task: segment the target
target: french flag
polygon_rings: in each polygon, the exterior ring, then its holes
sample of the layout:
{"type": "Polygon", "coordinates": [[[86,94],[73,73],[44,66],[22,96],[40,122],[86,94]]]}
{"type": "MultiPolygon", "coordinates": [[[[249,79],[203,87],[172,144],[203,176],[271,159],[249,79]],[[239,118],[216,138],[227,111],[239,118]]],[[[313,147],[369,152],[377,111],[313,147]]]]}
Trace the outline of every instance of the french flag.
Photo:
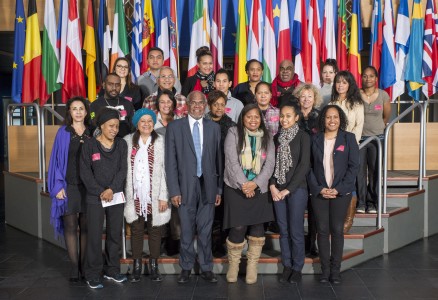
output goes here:
{"type": "Polygon", "coordinates": [[[311,45],[308,40],[308,34],[306,6],[306,0],[298,0],[295,10],[293,28],[293,37],[294,43],[293,47],[295,56],[295,72],[298,76],[299,80],[306,82],[312,82],[311,61],[311,45]]]}
{"type": "Polygon", "coordinates": [[[160,14],[160,25],[158,28],[158,41],[157,46],[161,49],[163,50],[164,56],[164,61],[163,65],[166,66],[170,66],[170,58],[169,51],[170,53],[169,42],[169,31],[168,16],[167,1],[161,1],[160,14]]]}
{"type": "Polygon", "coordinates": [[[388,94],[392,95],[392,89],[390,88],[396,81],[395,54],[394,27],[393,13],[392,4],[392,0],[385,0],[384,14],[383,29],[383,38],[381,60],[381,65],[380,80],[379,84],[381,89],[387,89],[388,94]]]}
{"type": "Polygon", "coordinates": [[[326,61],[328,58],[337,59],[336,46],[336,35],[335,35],[337,24],[337,1],[333,0],[326,0],[324,6],[324,16],[322,29],[321,52],[322,61],[326,61]]]}

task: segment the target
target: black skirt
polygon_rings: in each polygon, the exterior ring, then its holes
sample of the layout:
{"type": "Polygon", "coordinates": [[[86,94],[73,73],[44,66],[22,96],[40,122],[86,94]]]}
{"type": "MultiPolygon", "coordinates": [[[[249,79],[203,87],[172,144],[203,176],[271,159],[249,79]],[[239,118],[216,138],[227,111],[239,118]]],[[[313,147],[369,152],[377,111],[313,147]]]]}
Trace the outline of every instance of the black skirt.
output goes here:
{"type": "Polygon", "coordinates": [[[77,185],[67,184],[67,189],[66,193],[67,193],[68,202],[67,207],[68,205],[67,211],[65,215],[81,213],[86,213],[86,190],[84,185],[82,184],[77,185]]]}
{"type": "Polygon", "coordinates": [[[260,224],[274,220],[273,206],[271,201],[268,196],[268,193],[262,193],[257,189],[255,192],[255,196],[251,198],[246,198],[245,194],[239,189],[233,189],[225,184],[224,193],[224,215],[223,228],[225,229],[240,226],[246,226],[260,224]]]}

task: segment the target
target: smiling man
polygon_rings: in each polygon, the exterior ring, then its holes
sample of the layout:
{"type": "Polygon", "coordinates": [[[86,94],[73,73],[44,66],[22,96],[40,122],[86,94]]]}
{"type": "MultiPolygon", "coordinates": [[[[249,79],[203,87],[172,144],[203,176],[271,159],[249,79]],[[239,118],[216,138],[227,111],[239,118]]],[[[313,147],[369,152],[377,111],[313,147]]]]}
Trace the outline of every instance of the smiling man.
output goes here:
{"type": "Polygon", "coordinates": [[[180,265],[182,270],[177,283],[187,283],[196,260],[198,260],[201,271],[201,277],[208,282],[217,283],[216,275],[212,272],[213,266],[213,259],[211,247],[211,235],[215,206],[220,206],[223,182],[222,153],[220,146],[221,134],[219,125],[203,117],[207,102],[205,95],[199,91],[193,91],[187,96],[188,110],[188,117],[170,122],[167,127],[165,147],[165,166],[169,193],[173,206],[177,208],[181,225],[180,250],[180,265]],[[194,247],[195,235],[197,239],[197,256],[194,247]]]}
{"type": "Polygon", "coordinates": [[[283,60],[280,64],[279,73],[272,83],[272,93],[271,104],[275,107],[280,107],[283,101],[285,101],[287,95],[292,94],[295,88],[299,85],[303,83],[298,79],[298,75],[295,72],[294,65],[291,60],[283,60]]]}

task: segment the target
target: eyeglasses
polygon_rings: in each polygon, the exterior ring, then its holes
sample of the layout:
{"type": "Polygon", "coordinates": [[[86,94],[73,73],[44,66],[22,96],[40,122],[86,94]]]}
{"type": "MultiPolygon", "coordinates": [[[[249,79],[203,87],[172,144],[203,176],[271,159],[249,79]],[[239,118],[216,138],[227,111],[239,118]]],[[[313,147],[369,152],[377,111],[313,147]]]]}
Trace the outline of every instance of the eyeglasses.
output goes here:
{"type": "Polygon", "coordinates": [[[116,64],[116,68],[122,69],[125,70],[129,69],[129,66],[117,65],[116,64]]]}
{"type": "Polygon", "coordinates": [[[160,75],[159,78],[166,80],[164,79],[172,79],[176,76],[172,75],[166,75],[168,76],[164,75],[160,75]]]}

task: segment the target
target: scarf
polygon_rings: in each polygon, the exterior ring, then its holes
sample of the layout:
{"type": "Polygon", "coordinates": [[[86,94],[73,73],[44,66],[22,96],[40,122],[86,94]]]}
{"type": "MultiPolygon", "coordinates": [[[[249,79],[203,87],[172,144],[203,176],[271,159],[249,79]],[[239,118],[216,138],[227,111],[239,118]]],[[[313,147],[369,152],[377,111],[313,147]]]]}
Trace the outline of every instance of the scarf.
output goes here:
{"type": "Polygon", "coordinates": [[[211,90],[213,90],[214,72],[209,73],[211,74],[205,75],[201,74],[199,70],[198,70],[195,75],[199,80],[203,81],[207,81],[207,85],[206,87],[202,87],[202,91],[204,94],[208,94],[211,90]]]}
{"type": "Polygon", "coordinates": [[[256,175],[260,173],[261,167],[261,148],[262,138],[264,134],[260,128],[255,132],[248,131],[245,127],[245,142],[244,149],[242,149],[241,160],[243,169],[252,171],[256,175]],[[250,136],[256,139],[254,150],[250,141],[250,136]]]}
{"type": "Polygon", "coordinates": [[[293,162],[290,150],[290,143],[295,137],[298,132],[299,128],[297,123],[292,126],[292,127],[287,129],[281,128],[280,133],[278,138],[279,146],[277,152],[275,167],[274,176],[277,180],[278,184],[286,184],[286,174],[289,169],[293,166],[293,162]]]}
{"type": "Polygon", "coordinates": [[[280,79],[280,75],[277,75],[277,76],[273,81],[271,86],[272,92],[271,104],[275,107],[279,106],[278,105],[278,99],[280,95],[278,93],[278,85],[282,88],[286,88],[291,87],[296,88],[301,82],[298,78],[298,74],[294,74],[293,78],[290,81],[284,82],[280,79]]]}
{"type": "Polygon", "coordinates": [[[139,216],[143,216],[147,221],[147,215],[151,213],[152,203],[151,195],[152,185],[151,178],[153,170],[153,156],[154,148],[152,143],[151,145],[151,136],[147,140],[146,144],[143,143],[140,137],[139,140],[139,144],[137,148],[133,148],[131,155],[131,161],[133,173],[134,202],[135,204],[136,212],[139,216]]]}

